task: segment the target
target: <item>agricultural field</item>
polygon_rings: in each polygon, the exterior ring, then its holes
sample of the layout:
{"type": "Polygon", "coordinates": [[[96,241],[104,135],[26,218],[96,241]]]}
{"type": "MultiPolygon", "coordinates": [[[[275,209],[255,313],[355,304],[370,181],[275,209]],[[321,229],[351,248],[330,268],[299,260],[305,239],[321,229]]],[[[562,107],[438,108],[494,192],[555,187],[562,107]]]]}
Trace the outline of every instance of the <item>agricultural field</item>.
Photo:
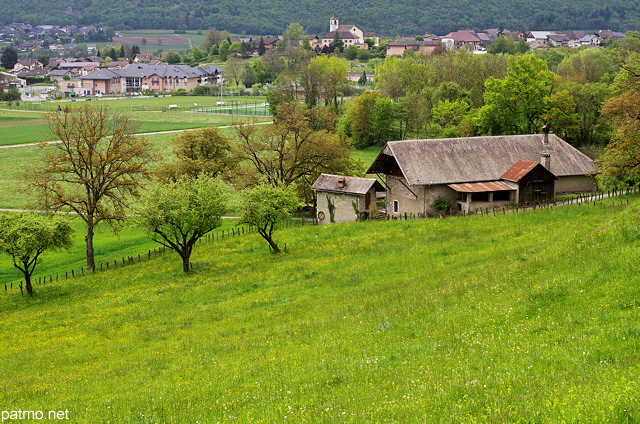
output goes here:
{"type": "MultiPolygon", "coordinates": [[[[106,100],[94,103],[108,105],[111,110],[129,114],[130,119],[138,126],[138,133],[143,133],[155,147],[166,162],[172,160],[171,132],[181,130],[198,128],[210,125],[225,127],[238,122],[246,122],[254,119],[258,122],[269,122],[271,117],[252,117],[237,115],[238,112],[247,112],[239,107],[233,115],[191,112],[195,103],[213,109],[229,106],[217,106],[215,100],[208,97],[188,97],[168,97],[132,99],[106,100]],[[169,109],[165,112],[159,111],[171,104],[178,105],[179,109],[169,109]],[[163,134],[152,134],[165,131],[170,132],[163,134]]],[[[21,186],[20,177],[30,165],[40,160],[42,152],[38,145],[11,147],[15,145],[51,141],[56,139],[48,130],[44,114],[55,111],[59,105],[73,107],[85,102],[59,102],[36,105],[22,102],[19,109],[0,109],[0,146],[7,146],[0,149],[0,208],[23,209],[29,205],[29,195],[19,190],[21,186]]],[[[249,104],[264,104],[264,98],[250,98],[249,104]]],[[[223,128],[222,131],[231,134],[232,130],[223,128]]],[[[232,98],[227,102],[233,104],[236,100],[232,98]]],[[[238,102],[247,100],[242,97],[238,102]]]]}
{"type": "MultiPolygon", "coordinates": [[[[640,418],[638,372],[640,284],[637,258],[640,245],[640,199],[636,194],[594,203],[495,215],[406,221],[382,221],[289,228],[276,233],[277,242],[288,245],[287,253],[271,255],[264,240],[252,233],[199,244],[194,252],[194,272],[183,274],[178,256],[167,254],[95,274],[35,286],[39,296],[28,298],[15,290],[0,294],[0,364],[0,403],[5,409],[45,411],[66,410],[72,423],[209,422],[388,422],[635,422],[640,418]]],[[[60,258],[52,255],[44,259],[53,267],[60,258]]]]}
{"type": "Polygon", "coordinates": [[[115,37],[111,40],[118,45],[128,45],[133,44],[138,45],[143,53],[148,53],[160,50],[167,51],[171,50],[178,51],[185,51],[194,47],[200,47],[205,40],[207,31],[203,30],[189,30],[182,34],[177,34],[172,30],[131,30],[123,32],[123,37],[115,37]]]}

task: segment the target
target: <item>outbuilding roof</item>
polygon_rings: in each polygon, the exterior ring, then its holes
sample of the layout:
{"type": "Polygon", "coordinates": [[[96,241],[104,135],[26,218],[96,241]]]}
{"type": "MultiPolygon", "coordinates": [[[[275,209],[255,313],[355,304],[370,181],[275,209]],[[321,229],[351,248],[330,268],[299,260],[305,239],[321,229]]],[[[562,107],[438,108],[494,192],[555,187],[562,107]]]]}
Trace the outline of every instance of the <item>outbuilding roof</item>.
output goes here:
{"type": "Polygon", "coordinates": [[[539,166],[543,168],[549,173],[551,172],[545,169],[539,162],[523,159],[521,159],[512,166],[508,171],[503,174],[501,178],[509,181],[518,182],[528,174],[535,168],[539,166]]]}
{"type": "Polygon", "coordinates": [[[498,181],[517,162],[522,159],[539,162],[543,151],[550,154],[550,171],[557,177],[586,175],[596,173],[596,167],[594,161],[555,135],[549,133],[547,146],[543,142],[543,136],[538,134],[528,135],[496,136],[398,141],[389,142],[371,165],[367,173],[383,173],[400,172],[410,185],[450,184],[471,182],[498,181]]]}
{"type": "Polygon", "coordinates": [[[312,190],[350,194],[365,194],[374,186],[377,191],[384,191],[384,187],[375,179],[327,174],[321,174],[311,187],[312,190]],[[339,180],[344,180],[344,185],[340,186],[339,180]]]}

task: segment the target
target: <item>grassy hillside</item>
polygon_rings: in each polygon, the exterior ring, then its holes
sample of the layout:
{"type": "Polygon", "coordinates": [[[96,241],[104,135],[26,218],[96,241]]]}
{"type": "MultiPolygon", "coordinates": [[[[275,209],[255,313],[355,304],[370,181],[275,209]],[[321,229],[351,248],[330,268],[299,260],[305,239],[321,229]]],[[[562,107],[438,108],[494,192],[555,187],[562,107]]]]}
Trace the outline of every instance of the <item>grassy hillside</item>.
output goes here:
{"type": "Polygon", "coordinates": [[[634,422],[640,419],[638,383],[640,336],[640,296],[638,256],[640,245],[640,199],[605,201],[595,206],[568,206],[516,214],[435,220],[354,223],[284,230],[277,235],[289,252],[278,256],[269,254],[265,243],[253,234],[197,246],[193,274],[183,275],[177,255],[168,255],[129,267],[39,287],[39,296],[31,300],[14,293],[0,295],[0,405],[7,410],[68,410],[72,422],[88,423],[283,422],[634,422]]]}

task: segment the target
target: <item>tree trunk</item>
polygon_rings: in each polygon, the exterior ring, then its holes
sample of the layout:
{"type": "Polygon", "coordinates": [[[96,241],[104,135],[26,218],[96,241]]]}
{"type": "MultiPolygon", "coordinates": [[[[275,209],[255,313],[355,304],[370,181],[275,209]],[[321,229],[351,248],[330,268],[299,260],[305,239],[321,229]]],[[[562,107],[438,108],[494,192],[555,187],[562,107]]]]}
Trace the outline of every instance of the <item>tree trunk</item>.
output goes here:
{"type": "Polygon", "coordinates": [[[178,252],[181,257],[183,261],[183,271],[187,273],[191,270],[190,263],[190,256],[192,252],[192,248],[188,247],[183,247],[182,251],[178,252]]]}
{"type": "Polygon", "coordinates": [[[27,272],[24,273],[25,279],[25,285],[27,292],[30,296],[33,296],[35,292],[34,292],[31,281],[31,275],[27,272]]]}
{"type": "Polygon", "coordinates": [[[189,257],[185,256],[182,257],[183,261],[183,270],[186,274],[187,273],[191,270],[190,269],[189,257]]]}
{"type": "Polygon", "coordinates": [[[87,266],[88,270],[93,271],[95,270],[94,251],[93,241],[94,233],[94,224],[91,222],[87,222],[87,234],[85,238],[86,244],[86,256],[87,266]]]}
{"type": "Polygon", "coordinates": [[[267,239],[267,240],[274,252],[275,253],[280,253],[280,250],[278,246],[273,240],[270,235],[267,239]]]}

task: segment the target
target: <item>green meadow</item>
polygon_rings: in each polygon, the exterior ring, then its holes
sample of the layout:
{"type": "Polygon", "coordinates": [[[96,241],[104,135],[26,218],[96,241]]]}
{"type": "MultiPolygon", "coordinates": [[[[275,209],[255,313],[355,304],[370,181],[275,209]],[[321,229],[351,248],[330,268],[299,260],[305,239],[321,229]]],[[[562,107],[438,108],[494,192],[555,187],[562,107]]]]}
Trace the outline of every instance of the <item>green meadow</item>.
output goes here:
{"type": "MultiPolygon", "coordinates": [[[[638,259],[640,248],[640,199],[635,195],[593,203],[522,212],[461,218],[365,222],[284,229],[276,233],[278,242],[287,245],[287,253],[271,255],[265,242],[253,233],[197,245],[193,255],[194,272],[183,274],[178,256],[169,254],[88,276],[35,286],[39,296],[29,298],[14,290],[0,295],[0,404],[3,410],[68,410],[71,423],[304,422],[328,423],[487,422],[637,422],[640,418],[640,392],[638,387],[640,335],[640,293],[638,259]]],[[[51,255],[45,258],[53,267],[61,258],[51,255]]]]}

